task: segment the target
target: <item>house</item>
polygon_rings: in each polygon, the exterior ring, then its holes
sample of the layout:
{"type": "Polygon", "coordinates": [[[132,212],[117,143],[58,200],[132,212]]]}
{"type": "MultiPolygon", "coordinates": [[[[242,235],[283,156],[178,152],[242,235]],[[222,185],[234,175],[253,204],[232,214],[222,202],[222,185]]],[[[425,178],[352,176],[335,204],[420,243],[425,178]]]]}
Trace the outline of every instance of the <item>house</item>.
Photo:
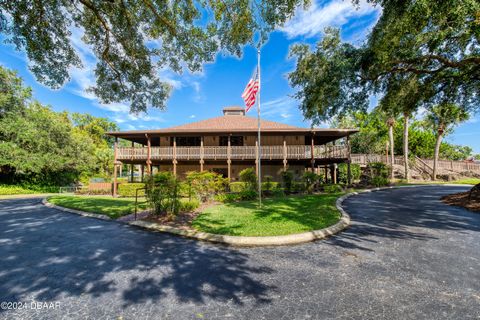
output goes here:
{"type": "Polygon", "coordinates": [[[246,116],[243,107],[225,107],[221,116],[187,124],[162,129],[113,132],[107,133],[115,138],[115,180],[117,173],[117,167],[122,164],[130,164],[133,178],[133,165],[141,165],[149,175],[153,170],[170,171],[182,178],[186,172],[208,170],[217,172],[233,181],[238,180],[240,171],[246,168],[255,167],[258,173],[258,155],[261,154],[261,176],[271,175],[275,181],[281,180],[281,171],[290,170],[296,175],[300,175],[307,169],[327,174],[328,168],[338,163],[350,163],[349,135],[359,131],[355,129],[314,129],[297,127],[273,121],[261,120],[261,149],[258,148],[258,123],[256,118],[246,116]],[[118,138],[130,141],[131,147],[118,147],[118,138]]]}

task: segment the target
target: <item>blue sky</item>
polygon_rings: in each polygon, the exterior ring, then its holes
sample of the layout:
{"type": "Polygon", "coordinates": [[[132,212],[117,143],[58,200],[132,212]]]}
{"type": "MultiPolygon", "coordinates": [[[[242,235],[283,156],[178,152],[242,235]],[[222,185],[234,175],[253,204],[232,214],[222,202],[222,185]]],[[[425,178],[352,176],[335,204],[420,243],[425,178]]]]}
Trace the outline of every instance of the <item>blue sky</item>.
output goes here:
{"type": "MultiPolygon", "coordinates": [[[[121,129],[129,130],[138,129],[161,128],[204,119],[220,115],[223,106],[244,105],[240,96],[256,64],[256,49],[249,46],[245,47],[243,56],[239,58],[219,54],[215,62],[205,65],[203,72],[195,74],[187,73],[178,75],[166,70],[159,70],[161,77],[174,87],[165,111],[150,109],[147,114],[131,115],[127,104],[117,104],[103,105],[93,96],[85,92],[86,88],[93,84],[94,80],[92,72],[95,61],[88,48],[80,42],[81,31],[74,30],[72,39],[85,67],[81,70],[77,69],[71,70],[72,80],[59,90],[52,90],[37,83],[28,69],[28,61],[23,53],[15,51],[12,46],[0,44],[0,64],[17,71],[27,84],[33,88],[34,97],[44,104],[48,104],[58,111],[65,110],[90,114],[105,117],[117,122],[121,129]]],[[[281,29],[271,34],[268,42],[262,49],[262,89],[261,94],[263,118],[299,126],[309,127],[310,123],[304,120],[298,108],[299,102],[291,98],[293,91],[286,78],[287,73],[294,69],[295,61],[288,59],[289,48],[293,43],[304,42],[314,45],[321,37],[325,26],[336,26],[341,28],[343,39],[354,44],[360,44],[381,13],[379,7],[373,7],[362,0],[357,8],[352,5],[351,1],[335,0],[322,1],[316,0],[307,11],[300,10],[295,17],[281,29]]],[[[480,115],[460,126],[446,139],[454,143],[472,146],[476,153],[480,153],[480,115]]],[[[255,116],[256,110],[251,110],[251,116],[255,116]]]]}

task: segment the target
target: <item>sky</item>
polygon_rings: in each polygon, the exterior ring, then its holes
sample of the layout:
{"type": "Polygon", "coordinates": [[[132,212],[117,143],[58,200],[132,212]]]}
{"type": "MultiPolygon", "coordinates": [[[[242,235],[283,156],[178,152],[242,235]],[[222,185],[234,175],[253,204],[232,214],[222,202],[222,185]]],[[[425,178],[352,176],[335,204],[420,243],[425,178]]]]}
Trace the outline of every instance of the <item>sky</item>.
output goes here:
{"type": "MultiPolygon", "coordinates": [[[[209,118],[221,115],[223,106],[243,105],[241,95],[256,65],[257,58],[256,49],[250,46],[246,46],[240,58],[219,53],[215,61],[205,65],[203,71],[195,74],[187,72],[179,75],[167,70],[159,70],[162,79],[172,85],[173,91],[167,103],[167,109],[163,111],[150,108],[146,114],[134,115],[129,113],[129,105],[124,103],[103,105],[92,95],[84,90],[94,83],[93,71],[95,60],[90,51],[81,41],[81,30],[73,30],[72,41],[84,65],[83,69],[71,69],[71,80],[60,89],[53,90],[38,83],[28,69],[28,61],[24,53],[16,51],[11,45],[0,43],[0,64],[8,68],[16,70],[28,86],[32,87],[34,97],[42,103],[51,105],[54,110],[87,113],[115,121],[122,130],[149,129],[163,128],[209,118]]],[[[381,9],[368,4],[362,0],[357,8],[349,0],[313,0],[311,6],[306,10],[299,10],[293,19],[282,28],[272,33],[261,51],[261,72],[262,78],[261,101],[262,118],[303,127],[310,127],[310,123],[305,121],[299,107],[299,102],[292,97],[294,90],[288,85],[287,74],[295,69],[295,60],[287,58],[290,46],[296,43],[306,43],[313,45],[321,39],[326,26],[340,27],[342,39],[356,45],[361,44],[381,14],[381,9]]],[[[447,141],[472,147],[475,153],[480,153],[480,114],[456,128],[454,133],[447,137],[447,141]]],[[[256,116],[256,110],[252,109],[247,115],[256,116]]]]}

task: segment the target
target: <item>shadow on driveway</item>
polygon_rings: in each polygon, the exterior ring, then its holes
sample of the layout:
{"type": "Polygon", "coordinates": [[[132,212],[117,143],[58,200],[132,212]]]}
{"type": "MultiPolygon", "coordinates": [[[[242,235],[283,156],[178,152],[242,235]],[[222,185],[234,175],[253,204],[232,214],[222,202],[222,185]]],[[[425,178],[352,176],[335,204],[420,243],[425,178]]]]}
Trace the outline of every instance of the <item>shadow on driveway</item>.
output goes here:
{"type": "Polygon", "coordinates": [[[34,296],[37,301],[54,301],[63,295],[78,296],[85,294],[97,297],[106,293],[118,293],[117,282],[128,281],[125,290],[120,290],[124,306],[157,300],[172,292],[180,301],[200,303],[206,298],[224,301],[230,300],[241,305],[240,296],[249,296],[257,303],[269,302],[268,295],[274,288],[256,280],[256,275],[273,273],[272,268],[248,265],[248,254],[226,248],[161,234],[146,232],[126,225],[81,217],[52,210],[43,206],[38,200],[10,200],[0,202],[0,257],[0,301],[22,301],[25,296],[34,296]]]}

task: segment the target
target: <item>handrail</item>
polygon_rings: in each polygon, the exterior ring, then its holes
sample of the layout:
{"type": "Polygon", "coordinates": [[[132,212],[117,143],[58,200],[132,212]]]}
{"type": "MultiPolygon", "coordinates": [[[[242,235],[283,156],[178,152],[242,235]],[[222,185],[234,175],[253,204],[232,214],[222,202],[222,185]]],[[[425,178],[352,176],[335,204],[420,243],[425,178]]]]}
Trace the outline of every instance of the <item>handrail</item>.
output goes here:
{"type": "MultiPolygon", "coordinates": [[[[173,147],[151,147],[151,160],[171,160],[175,159],[182,160],[198,160],[202,159],[209,160],[246,159],[256,159],[256,146],[231,146],[229,151],[227,146],[204,146],[203,148],[198,146],[189,147],[177,146],[175,156],[173,152],[173,147]]],[[[334,146],[318,145],[313,148],[314,158],[318,159],[335,158],[348,158],[348,147],[345,145],[334,146]]],[[[146,147],[119,147],[117,156],[119,160],[146,160],[148,155],[146,147]]],[[[312,154],[312,149],[310,145],[286,145],[286,159],[311,159],[312,154]]],[[[265,145],[261,147],[262,149],[262,159],[269,160],[280,160],[285,158],[284,145],[265,145]]]]}

